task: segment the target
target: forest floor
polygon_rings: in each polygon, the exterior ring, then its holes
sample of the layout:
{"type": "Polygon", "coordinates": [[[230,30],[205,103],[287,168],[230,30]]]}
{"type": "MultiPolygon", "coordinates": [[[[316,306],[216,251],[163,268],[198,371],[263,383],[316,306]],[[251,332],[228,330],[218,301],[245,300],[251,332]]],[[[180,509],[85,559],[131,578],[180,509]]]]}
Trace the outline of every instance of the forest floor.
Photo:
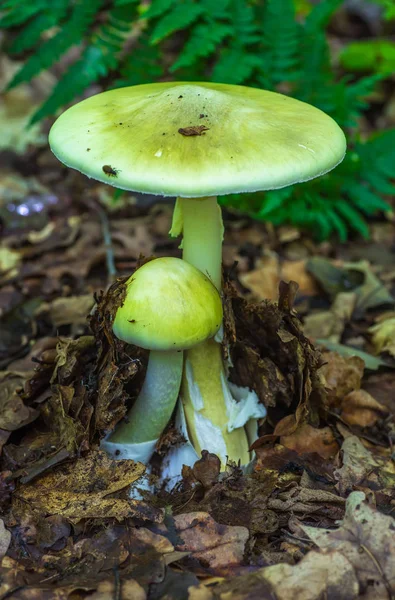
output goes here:
{"type": "MultiPolygon", "coordinates": [[[[394,221],[371,222],[371,240],[315,243],[311,237],[287,226],[277,229],[225,211],[224,271],[226,280],[226,325],[234,366],[229,376],[234,382],[253,387],[269,410],[255,447],[257,458],[254,472],[245,476],[235,464],[219,474],[217,462],[207,455],[191,469],[184,469],[182,482],[171,492],[143,493],[143,499],[129,499],[130,486],[139,487],[144,477],[144,466],[127,461],[112,461],[98,448],[102,435],[114,426],[141,385],[147,355],[114,341],[107,321],[112,299],[106,292],[117,277],[129,276],[143,256],[179,256],[178,241],[168,237],[173,203],[125,193],[114,208],[112,189],[61,167],[46,148],[17,159],[11,155],[0,179],[1,196],[0,299],[1,332],[0,339],[0,553],[0,598],[19,599],[188,599],[192,600],[231,599],[395,598],[395,420],[395,268],[394,221]]],[[[169,446],[180,441],[171,423],[159,442],[154,462],[154,474],[169,446]]]]}

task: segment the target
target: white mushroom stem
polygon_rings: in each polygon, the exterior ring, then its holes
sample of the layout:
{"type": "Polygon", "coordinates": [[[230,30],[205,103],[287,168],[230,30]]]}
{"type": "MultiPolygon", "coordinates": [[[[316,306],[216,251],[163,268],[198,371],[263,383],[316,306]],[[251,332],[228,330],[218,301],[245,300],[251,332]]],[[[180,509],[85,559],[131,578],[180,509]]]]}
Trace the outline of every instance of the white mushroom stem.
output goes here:
{"type": "Polygon", "coordinates": [[[120,423],[114,432],[110,437],[110,441],[114,443],[140,443],[158,439],[169,421],[176,404],[180,388],[183,366],[183,351],[155,351],[151,350],[144,383],[139,395],[124,422],[120,423]]]}
{"type": "MultiPolygon", "coordinates": [[[[224,468],[227,459],[247,465],[250,459],[248,439],[244,426],[229,431],[231,396],[227,383],[222,357],[221,345],[213,340],[209,340],[185,352],[185,366],[181,390],[186,420],[191,441],[199,455],[202,449],[217,453],[224,468]]],[[[215,196],[206,198],[178,198],[170,234],[174,236],[183,235],[182,247],[183,251],[183,259],[196,267],[209,277],[220,292],[222,285],[222,244],[224,231],[221,211],[215,196]]]]}

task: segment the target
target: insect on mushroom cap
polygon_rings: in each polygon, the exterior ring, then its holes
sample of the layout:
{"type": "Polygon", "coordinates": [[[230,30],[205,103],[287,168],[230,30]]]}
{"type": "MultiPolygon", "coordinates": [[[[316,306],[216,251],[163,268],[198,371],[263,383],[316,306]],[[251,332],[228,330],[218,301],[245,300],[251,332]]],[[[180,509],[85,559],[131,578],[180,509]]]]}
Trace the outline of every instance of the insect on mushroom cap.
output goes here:
{"type": "Polygon", "coordinates": [[[214,83],[168,82],[120,88],[93,96],[66,110],[53,125],[49,138],[51,149],[61,161],[89,176],[123,189],[168,196],[199,197],[278,188],[313,178],[332,169],[343,159],[346,147],[344,134],[335,121],[317,108],[283,95],[254,88],[214,83]],[[115,173],[104,170],[103,165],[113,169],[115,173]]]}
{"type": "Polygon", "coordinates": [[[164,257],[147,262],[135,272],[126,283],[127,287],[126,297],[122,306],[118,308],[113,327],[114,334],[121,340],[151,350],[184,350],[196,345],[215,335],[222,321],[222,302],[217,289],[203,273],[188,263],[178,258],[164,257]]]}

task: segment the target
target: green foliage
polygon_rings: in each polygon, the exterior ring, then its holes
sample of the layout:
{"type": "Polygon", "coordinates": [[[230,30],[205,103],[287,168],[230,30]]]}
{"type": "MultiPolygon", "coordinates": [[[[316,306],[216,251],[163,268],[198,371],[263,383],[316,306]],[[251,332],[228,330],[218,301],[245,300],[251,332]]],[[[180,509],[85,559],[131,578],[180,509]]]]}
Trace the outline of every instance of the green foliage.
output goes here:
{"type": "Polygon", "coordinates": [[[379,38],[375,39],[363,40],[350,43],[341,52],[339,58],[342,66],[347,70],[353,72],[372,72],[382,74],[389,77],[393,75],[395,68],[395,42],[379,38]]]}
{"type": "MultiPolygon", "coordinates": [[[[73,48],[78,47],[78,58],[69,66],[49,97],[33,117],[33,122],[55,113],[61,107],[74,101],[94,82],[103,82],[106,88],[146,83],[171,76],[179,80],[207,80],[255,86],[278,91],[286,91],[295,97],[317,106],[335,118],[340,125],[348,130],[351,150],[342,164],[332,173],[305,184],[253,195],[227,196],[222,198],[223,204],[239,207],[258,219],[269,220],[276,224],[288,222],[303,228],[310,228],[322,239],[336,232],[341,240],[346,240],[348,231],[353,230],[364,236],[369,235],[365,217],[390,209],[382,197],[394,194],[390,165],[394,163],[395,131],[390,131],[365,142],[358,140],[357,125],[372,93],[394,59],[393,43],[381,41],[355,42],[347,47],[340,59],[346,70],[356,72],[362,67],[369,75],[361,78],[339,76],[333,68],[325,31],[335,11],[343,4],[343,0],[322,0],[314,5],[294,0],[153,0],[149,3],[138,0],[35,0],[29,3],[24,0],[3,0],[0,27],[8,29],[10,54],[28,53],[26,61],[9,85],[10,88],[30,80],[59,62],[73,48]],[[301,7],[304,18],[296,17],[295,10],[301,7]]],[[[376,0],[384,5],[387,0],[376,0]]]]}

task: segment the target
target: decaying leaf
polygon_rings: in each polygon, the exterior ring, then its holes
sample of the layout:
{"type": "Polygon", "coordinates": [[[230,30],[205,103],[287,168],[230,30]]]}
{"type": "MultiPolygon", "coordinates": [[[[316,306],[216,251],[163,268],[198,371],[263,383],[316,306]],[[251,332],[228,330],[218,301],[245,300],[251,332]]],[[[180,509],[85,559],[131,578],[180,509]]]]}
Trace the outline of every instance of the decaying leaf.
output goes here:
{"type": "Polygon", "coordinates": [[[159,521],[163,518],[162,512],[136,500],[111,497],[117,492],[128,487],[139,479],[144,473],[145,469],[142,464],[127,460],[117,461],[110,460],[104,452],[96,452],[38,478],[34,482],[21,486],[14,498],[14,510],[16,514],[23,512],[24,503],[28,503],[31,509],[46,515],[61,515],[73,523],[77,523],[82,519],[114,519],[121,520],[131,517],[159,521]]]}
{"type": "Polygon", "coordinates": [[[335,405],[345,397],[350,392],[360,389],[364,368],[364,363],[360,358],[356,356],[345,358],[336,353],[328,352],[324,352],[323,357],[324,363],[319,372],[324,376],[327,388],[331,390],[329,401],[331,405],[335,405]]]}
{"type": "Polygon", "coordinates": [[[175,517],[175,525],[177,532],[183,543],[176,546],[178,550],[190,552],[193,557],[212,570],[219,571],[234,566],[239,565],[243,559],[246,543],[249,536],[249,532],[245,527],[235,526],[232,527],[216,523],[212,517],[208,514],[203,512],[193,512],[179,515],[175,517]]]}
{"type": "Polygon", "coordinates": [[[388,409],[383,405],[376,401],[367,391],[359,389],[348,393],[343,399],[341,403],[341,418],[350,425],[356,425],[360,427],[368,427],[372,426],[380,419],[384,418],[388,413],[388,409]]]}
{"type": "Polygon", "coordinates": [[[395,521],[393,517],[381,514],[376,508],[368,504],[364,492],[353,492],[347,500],[345,517],[340,527],[335,530],[327,530],[304,525],[300,526],[304,533],[321,549],[326,552],[334,551],[343,555],[345,563],[350,563],[353,567],[359,582],[359,590],[367,600],[392,598],[395,593],[395,521]]]}
{"type": "Polygon", "coordinates": [[[375,456],[365,447],[357,436],[353,435],[349,435],[344,441],[341,448],[342,460],[342,466],[335,470],[334,475],[338,482],[336,486],[343,497],[357,486],[364,486],[369,487],[371,481],[373,489],[387,489],[395,488],[395,470],[393,462],[386,457],[375,456]]]}
{"type": "Polygon", "coordinates": [[[334,437],[333,433],[329,427],[321,428],[317,428],[313,427],[307,423],[302,423],[291,435],[283,435],[280,439],[280,443],[286,447],[296,451],[299,454],[312,453],[316,453],[320,456],[325,459],[333,458],[337,454],[339,447],[334,437]]]}
{"type": "Polygon", "coordinates": [[[6,529],[4,525],[4,521],[0,518],[0,558],[1,560],[6,553],[10,544],[11,540],[11,532],[6,529]]]}

